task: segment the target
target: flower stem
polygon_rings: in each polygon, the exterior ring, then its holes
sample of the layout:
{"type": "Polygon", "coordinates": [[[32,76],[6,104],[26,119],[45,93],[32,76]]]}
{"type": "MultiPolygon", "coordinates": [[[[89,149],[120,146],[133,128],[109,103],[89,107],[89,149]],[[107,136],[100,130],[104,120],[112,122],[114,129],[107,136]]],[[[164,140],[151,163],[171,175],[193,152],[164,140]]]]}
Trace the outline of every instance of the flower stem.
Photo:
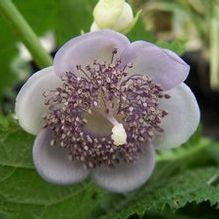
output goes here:
{"type": "Polygon", "coordinates": [[[38,38],[32,29],[27,22],[23,17],[11,0],[0,0],[0,14],[2,14],[5,18],[5,19],[20,38],[20,39],[25,45],[31,54],[37,65],[41,68],[46,67],[52,65],[52,59],[51,57],[45,50],[42,46],[38,38]]]}
{"type": "Polygon", "coordinates": [[[210,22],[210,82],[211,88],[215,90],[219,89],[219,67],[218,63],[219,55],[219,24],[218,19],[217,17],[213,17],[210,22]]]}

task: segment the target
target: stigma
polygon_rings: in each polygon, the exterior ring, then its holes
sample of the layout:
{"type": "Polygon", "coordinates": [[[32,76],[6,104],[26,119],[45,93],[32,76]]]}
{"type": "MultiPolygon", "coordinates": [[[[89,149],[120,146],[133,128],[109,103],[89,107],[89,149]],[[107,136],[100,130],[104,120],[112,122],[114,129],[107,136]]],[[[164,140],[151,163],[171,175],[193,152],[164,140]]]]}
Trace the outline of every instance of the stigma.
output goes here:
{"type": "Polygon", "coordinates": [[[112,133],[111,137],[114,142],[114,145],[118,146],[123,145],[127,143],[127,135],[125,130],[123,124],[119,123],[115,125],[112,129],[112,133]]]}

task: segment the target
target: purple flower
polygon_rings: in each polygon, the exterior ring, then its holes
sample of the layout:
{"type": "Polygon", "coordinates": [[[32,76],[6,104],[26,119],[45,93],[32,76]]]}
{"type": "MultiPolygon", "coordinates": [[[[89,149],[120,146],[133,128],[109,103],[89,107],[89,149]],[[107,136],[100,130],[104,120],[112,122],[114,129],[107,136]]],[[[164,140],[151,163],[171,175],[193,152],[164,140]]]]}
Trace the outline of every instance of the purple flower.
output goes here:
{"type": "Polygon", "coordinates": [[[136,189],[148,180],[154,168],[155,160],[155,150],[176,147],[187,141],[197,128],[200,118],[199,108],[192,92],[183,82],[189,73],[189,66],[179,57],[174,53],[165,49],[161,49],[150,43],[142,41],[131,42],[123,35],[110,30],[104,30],[87,34],[74,38],[65,44],[57,53],[54,60],[54,65],[38,72],[29,78],[17,96],[15,112],[21,126],[28,132],[37,136],[33,148],[33,158],[34,164],[40,176],[49,182],[63,185],[77,183],[89,176],[100,186],[114,192],[126,192],[136,189]]]}

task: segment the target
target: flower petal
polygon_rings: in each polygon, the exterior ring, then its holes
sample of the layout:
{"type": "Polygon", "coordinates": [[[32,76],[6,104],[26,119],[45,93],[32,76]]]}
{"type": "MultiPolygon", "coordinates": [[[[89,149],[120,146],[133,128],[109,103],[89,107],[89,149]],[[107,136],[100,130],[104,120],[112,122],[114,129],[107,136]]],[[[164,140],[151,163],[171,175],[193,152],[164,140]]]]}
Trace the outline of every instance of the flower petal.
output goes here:
{"type": "Polygon", "coordinates": [[[50,142],[52,137],[52,132],[46,129],[42,129],[38,135],[34,143],[33,150],[33,161],[38,173],[41,177],[47,181],[52,183],[64,185],[76,183],[81,181],[86,178],[89,172],[83,168],[83,166],[79,163],[72,161],[68,160],[68,154],[65,150],[55,146],[50,146],[50,142]]]}
{"type": "Polygon", "coordinates": [[[195,97],[190,89],[186,84],[182,83],[175,88],[170,90],[167,93],[172,97],[169,99],[161,99],[160,105],[161,109],[167,110],[168,114],[162,121],[161,126],[164,130],[164,133],[162,135],[155,139],[154,144],[158,149],[171,148],[176,147],[186,142],[196,130],[198,126],[200,119],[200,111],[195,97]]]}
{"type": "Polygon", "coordinates": [[[140,158],[133,164],[121,163],[117,166],[114,168],[101,167],[101,168],[95,170],[93,174],[93,178],[97,184],[106,189],[113,192],[122,193],[128,192],[138,188],[139,187],[146,182],[151,175],[154,168],[155,160],[155,156],[154,147],[151,145],[147,145],[147,146],[144,153],[140,155],[140,158]]]}
{"type": "Polygon", "coordinates": [[[190,68],[178,55],[171,51],[166,49],[162,49],[150,43],[142,41],[136,41],[130,45],[130,47],[125,50],[121,55],[122,67],[129,63],[133,63],[133,68],[130,69],[129,72],[137,74],[148,74],[153,80],[155,82],[161,85],[164,90],[170,89],[176,86],[185,80],[189,72],[190,68]]]}
{"type": "Polygon", "coordinates": [[[43,125],[43,121],[42,116],[48,110],[44,103],[43,93],[46,91],[49,91],[61,85],[61,79],[54,74],[53,67],[49,67],[44,69],[37,72],[30,77],[21,89],[17,96],[16,100],[15,109],[15,113],[19,121],[19,122],[23,129],[32,134],[37,134],[43,125]]]}
{"type": "Polygon", "coordinates": [[[68,42],[56,53],[54,61],[54,66],[56,74],[61,75],[67,72],[72,72],[77,73],[76,65],[82,65],[82,67],[92,64],[94,60],[102,61],[106,61],[110,62],[112,55],[113,50],[117,47],[118,53],[116,54],[120,55],[123,50],[128,47],[130,43],[128,39],[123,35],[114,31],[110,30],[104,30],[98,31],[88,33],[78,37],[74,38],[68,42]]]}

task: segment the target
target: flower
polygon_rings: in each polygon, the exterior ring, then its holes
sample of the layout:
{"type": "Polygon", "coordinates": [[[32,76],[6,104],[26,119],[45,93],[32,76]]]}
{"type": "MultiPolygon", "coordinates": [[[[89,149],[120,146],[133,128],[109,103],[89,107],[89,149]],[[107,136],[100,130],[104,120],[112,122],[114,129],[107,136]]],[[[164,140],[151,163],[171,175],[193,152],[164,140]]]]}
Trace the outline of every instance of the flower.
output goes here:
{"type": "Polygon", "coordinates": [[[64,185],[79,182],[89,176],[100,186],[110,191],[122,193],[134,190],[146,182],[153,172],[155,161],[155,150],[176,147],[187,141],[196,129],[200,118],[199,108],[192,92],[183,82],[189,73],[189,66],[173,52],[163,49],[144,41],[137,41],[132,43],[122,34],[109,30],[103,30],[82,35],[74,38],[68,42],[56,53],[53,66],[40,70],[28,79],[20,91],[16,99],[15,112],[21,126],[28,132],[37,136],[33,146],[33,158],[34,164],[40,176],[49,182],[64,185]]]}
{"type": "Polygon", "coordinates": [[[136,23],[141,12],[141,11],[138,12],[134,18],[133,13],[131,6],[124,0],[99,0],[99,1],[95,7],[93,13],[94,21],[91,26],[91,31],[95,31],[103,29],[112,29],[122,33],[128,33],[133,27],[136,23]]]}

